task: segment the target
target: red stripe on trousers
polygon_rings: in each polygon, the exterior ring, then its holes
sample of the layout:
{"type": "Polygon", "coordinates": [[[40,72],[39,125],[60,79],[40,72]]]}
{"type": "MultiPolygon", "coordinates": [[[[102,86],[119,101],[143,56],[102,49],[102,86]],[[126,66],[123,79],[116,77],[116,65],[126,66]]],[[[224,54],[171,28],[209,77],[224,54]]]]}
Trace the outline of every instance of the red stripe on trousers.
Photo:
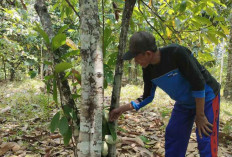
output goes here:
{"type": "Polygon", "coordinates": [[[212,132],[213,131],[211,135],[211,149],[212,157],[217,157],[218,147],[218,142],[217,137],[218,137],[217,133],[218,135],[217,127],[219,112],[219,96],[216,96],[213,100],[212,106],[213,108],[214,117],[213,122],[213,128],[212,132]]]}

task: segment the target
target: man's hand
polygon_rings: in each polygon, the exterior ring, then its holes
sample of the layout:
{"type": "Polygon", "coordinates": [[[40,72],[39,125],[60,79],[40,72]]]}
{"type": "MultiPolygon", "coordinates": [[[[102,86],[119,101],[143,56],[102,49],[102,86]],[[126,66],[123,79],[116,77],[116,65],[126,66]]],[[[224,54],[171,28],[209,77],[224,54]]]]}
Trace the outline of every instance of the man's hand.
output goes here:
{"type": "Polygon", "coordinates": [[[198,135],[199,133],[200,138],[202,138],[202,134],[203,132],[206,136],[210,136],[209,133],[212,133],[212,129],[209,128],[214,126],[210,123],[208,121],[205,115],[204,114],[202,115],[196,115],[196,117],[195,121],[198,131],[198,135]]]}
{"type": "Polygon", "coordinates": [[[122,113],[122,112],[120,108],[115,108],[117,109],[114,109],[110,112],[109,117],[109,121],[112,122],[118,119],[119,117],[122,113]]]}
{"type": "Polygon", "coordinates": [[[112,110],[109,115],[109,121],[113,122],[114,121],[118,119],[121,114],[127,111],[132,110],[133,110],[133,108],[130,102],[129,104],[123,105],[117,108],[112,110]]]}
{"type": "Polygon", "coordinates": [[[209,133],[212,133],[212,129],[209,128],[214,126],[210,123],[209,123],[207,118],[204,113],[204,110],[205,98],[195,98],[196,102],[196,118],[195,120],[198,131],[198,133],[201,139],[202,137],[202,133],[203,133],[207,136],[209,136],[209,133]]]}

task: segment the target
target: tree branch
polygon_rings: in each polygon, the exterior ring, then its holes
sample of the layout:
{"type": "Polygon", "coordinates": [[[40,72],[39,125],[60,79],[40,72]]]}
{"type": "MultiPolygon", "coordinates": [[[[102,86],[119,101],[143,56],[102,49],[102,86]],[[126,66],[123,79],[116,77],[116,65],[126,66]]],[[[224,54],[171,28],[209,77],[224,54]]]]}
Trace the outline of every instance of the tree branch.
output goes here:
{"type": "Polygon", "coordinates": [[[142,1],[143,4],[152,11],[153,15],[154,13],[156,17],[157,16],[162,22],[165,22],[165,20],[164,20],[159,16],[157,12],[156,12],[149,6],[142,0],[139,1],[142,1]]]}
{"type": "Polygon", "coordinates": [[[65,0],[75,13],[79,18],[80,20],[80,17],[76,10],[75,9],[69,1],[70,0],[65,0]]]}
{"type": "Polygon", "coordinates": [[[105,26],[105,22],[104,13],[105,15],[104,10],[104,0],[100,1],[102,2],[102,31],[103,29],[102,36],[103,36],[102,40],[102,44],[103,56],[105,55],[105,51],[104,46],[105,46],[104,39],[105,33],[104,32],[105,26]]]}
{"type": "Polygon", "coordinates": [[[148,20],[146,18],[140,8],[140,4],[138,8],[140,12],[141,13],[148,24],[149,24],[152,29],[156,31],[159,36],[161,37],[165,44],[166,44],[166,42],[164,38],[163,37],[156,28],[152,26],[148,20]]]}
{"type": "MultiPolygon", "coordinates": [[[[142,0],[141,0],[144,5],[151,10],[153,14],[154,14],[163,22],[165,22],[165,20],[164,20],[159,16],[157,12],[156,12],[142,0]]],[[[166,25],[169,29],[176,33],[180,33],[176,30],[175,29],[172,25],[171,27],[168,25],[166,25]]]]}
{"type": "Polygon", "coordinates": [[[205,26],[205,27],[195,30],[183,31],[181,32],[197,32],[202,30],[203,29],[207,28],[211,26],[213,26],[213,24],[212,24],[208,26],[205,26]]]}
{"type": "Polygon", "coordinates": [[[27,8],[23,0],[20,0],[22,4],[24,9],[27,10],[27,8]]]}
{"type": "MultiPolygon", "coordinates": [[[[156,16],[163,22],[165,22],[165,20],[164,20],[159,16],[157,12],[156,12],[142,0],[141,0],[144,5],[151,10],[154,15],[155,13],[155,17],[156,16]]],[[[170,26],[166,24],[164,25],[169,28],[172,32],[176,33],[179,37],[180,38],[182,39],[179,31],[178,31],[172,26],[170,26]]]]}

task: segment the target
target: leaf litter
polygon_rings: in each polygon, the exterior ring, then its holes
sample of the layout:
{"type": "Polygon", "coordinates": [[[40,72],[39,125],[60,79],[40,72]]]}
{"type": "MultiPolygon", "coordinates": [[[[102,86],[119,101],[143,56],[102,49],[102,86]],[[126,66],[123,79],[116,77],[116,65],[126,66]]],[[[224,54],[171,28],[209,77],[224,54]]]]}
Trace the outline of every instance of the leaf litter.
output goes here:
{"type": "MultiPolygon", "coordinates": [[[[64,146],[62,137],[56,130],[53,134],[49,130],[51,119],[58,110],[53,106],[46,105],[47,112],[41,109],[41,104],[32,103],[35,105],[30,105],[30,101],[32,101],[33,97],[40,94],[39,87],[35,87],[33,89],[24,90],[25,85],[16,87],[11,84],[6,85],[1,85],[0,91],[1,91],[0,95],[1,99],[0,104],[0,156],[8,157],[38,157],[43,156],[47,157],[58,156],[62,156],[66,157],[70,156],[74,156],[72,148],[72,143],[70,142],[68,146],[64,146]],[[22,98],[22,94],[27,96],[22,98]]],[[[161,91],[157,91],[156,98],[151,105],[137,112],[133,111],[127,112],[118,119],[118,137],[121,141],[116,144],[118,157],[163,157],[165,152],[164,145],[164,132],[174,103],[161,91]]],[[[219,157],[228,157],[232,156],[231,145],[232,141],[222,140],[219,139],[219,157]]],[[[197,149],[197,145],[195,131],[194,127],[191,135],[186,156],[189,157],[199,156],[197,149]]],[[[123,95],[121,100],[121,104],[129,103],[131,96],[127,95],[122,92],[123,95]]],[[[105,105],[110,102],[110,98],[106,97],[105,105]]],[[[121,90],[126,92],[126,88],[131,88],[126,86],[121,90]]],[[[37,81],[32,83],[37,84],[37,81]]],[[[226,136],[230,137],[232,136],[226,135],[226,136]]]]}

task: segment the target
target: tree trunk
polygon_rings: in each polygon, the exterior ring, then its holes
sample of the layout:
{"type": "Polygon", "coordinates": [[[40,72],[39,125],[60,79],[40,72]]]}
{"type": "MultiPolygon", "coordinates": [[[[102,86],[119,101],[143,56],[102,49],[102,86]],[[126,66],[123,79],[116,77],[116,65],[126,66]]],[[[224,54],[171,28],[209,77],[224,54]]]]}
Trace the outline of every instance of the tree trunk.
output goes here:
{"type": "MultiPolygon", "coordinates": [[[[57,84],[60,95],[61,105],[61,106],[63,110],[63,105],[67,105],[71,108],[78,114],[78,112],[74,99],[72,98],[72,94],[67,79],[65,79],[65,74],[64,72],[60,72],[58,75],[57,80],[57,84]]],[[[47,8],[45,4],[45,0],[36,0],[35,9],[40,18],[43,28],[48,35],[50,40],[51,41],[54,36],[54,34],[52,28],[51,18],[47,10],[47,8]]],[[[59,57],[60,59],[61,54],[59,49],[54,52],[49,51],[52,49],[49,47],[48,46],[48,50],[45,56],[50,60],[54,61],[53,62],[53,66],[54,66],[60,62],[59,57]]],[[[73,135],[75,140],[75,143],[77,143],[78,135],[75,134],[75,130],[73,135]]],[[[73,125],[73,128],[75,129],[78,127],[75,127],[77,124],[78,119],[73,125]]],[[[52,72],[51,70],[47,70],[46,74],[50,74],[52,72]]],[[[76,150],[74,146],[74,153],[76,156],[76,150]]],[[[76,116],[79,117],[79,115],[76,116]]]]}
{"type": "Polygon", "coordinates": [[[11,67],[10,68],[10,80],[11,82],[14,81],[15,77],[15,67],[14,63],[10,62],[9,63],[11,67]]]}
{"type": "MultiPolygon", "coordinates": [[[[122,56],[125,51],[126,47],[127,36],[129,27],[129,23],[133,12],[133,10],[136,0],[126,0],[123,12],[122,22],[121,27],[120,38],[119,43],[117,60],[115,72],[113,88],[111,101],[111,105],[110,110],[111,110],[118,107],[119,106],[120,94],[121,86],[121,82],[123,70],[123,63],[122,56]]],[[[114,145],[110,145],[109,150],[109,156],[111,157],[115,157],[116,155],[116,146],[114,145]]],[[[115,122],[114,122],[114,127],[115,131],[117,127],[117,123],[115,122]]]]}
{"type": "Polygon", "coordinates": [[[230,14],[230,22],[231,26],[230,31],[230,37],[229,44],[228,53],[229,51],[228,56],[227,72],[225,87],[224,90],[224,97],[228,100],[232,100],[232,11],[230,14]]]}
{"type": "Polygon", "coordinates": [[[137,84],[138,82],[138,64],[135,62],[134,76],[134,83],[137,84]]]}
{"type": "Polygon", "coordinates": [[[15,72],[14,68],[11,68],[10,71],[10,81],[14,81],[15,77],[15,72]]]}
{"type": "Polygon", "coordinates": [[[43,50],[43,43],[42,41],[41,48],[41,57],[40,55],[41,59],[40,72],[40,77],[42,81],[44,77],[44,70],[43,57],[43,53],[42,48],[43,50]]]}
{"type": "MultiPolygon", "coordinates": [[[[220,67],[221,65],[220,70],[220,82],[219,82],[221,85],[222,81],[223,70],[224,60],[224,50],[222,50],[221,57],[221,62],[220,67]]],[[[224,43],[224,42],[223,41],[223,43],[224,43]]]]}
{"type": "Polygon", "coordinates": [[[128,82],[131,83],[132,79],[132,60],[130,60],[129,63],[130,66],[128,68],[128,73],[129,79],[128,77],[128,82]]]}
{"type": "Polygon", "coordinates": [[[5,81],[6,81],[6,65],[4,57],[2,55],[3,68],[5,81]]]}
{"type": "Polygon", "coordinates": [[[103,58],[101,41],[100,36],[100,27],[98,9],[98,5],[97,1],[83,0],[79,1],[81,22],[80,31],[81,50],[82,62],[82,73],[81,77],[82,95],[82,104],[80,108],[80,128],[78,150],[79,148],[78,157],[101,157],[102,137],[102,119],[103,97],[103,58]]]}
{"type": "MultiPolygon", "coordinates": [[[[51,41],[54,36],[54,34],[52,28],[51,18],[47,10],[47,8],[45,4],[45,0],[36,0],[35,9],[40,18],[44,31],[48,34],[50,41],[51,41]]],[[[61,99],[62,100],[61,104],[66,104],[70,106],[72,108],[76,109],[76,106],[74,100],[71,95],[71,92],[67,79],[63,79],[65,78],[65,74],[64,72],[60,72],[59,75],[58,79],[63,80],[61,81],[56,81],[58,82],[60,87],[61,99]]],[[[48,54],[47,52],[46,56],[50,56],[48,57],[53,60],[54,64],[54,65],[60,63],[59,56],[60,58],[60,53],[59,49],[55,51],[57,52],[50,52],[48,49],[48,54]]]]}

